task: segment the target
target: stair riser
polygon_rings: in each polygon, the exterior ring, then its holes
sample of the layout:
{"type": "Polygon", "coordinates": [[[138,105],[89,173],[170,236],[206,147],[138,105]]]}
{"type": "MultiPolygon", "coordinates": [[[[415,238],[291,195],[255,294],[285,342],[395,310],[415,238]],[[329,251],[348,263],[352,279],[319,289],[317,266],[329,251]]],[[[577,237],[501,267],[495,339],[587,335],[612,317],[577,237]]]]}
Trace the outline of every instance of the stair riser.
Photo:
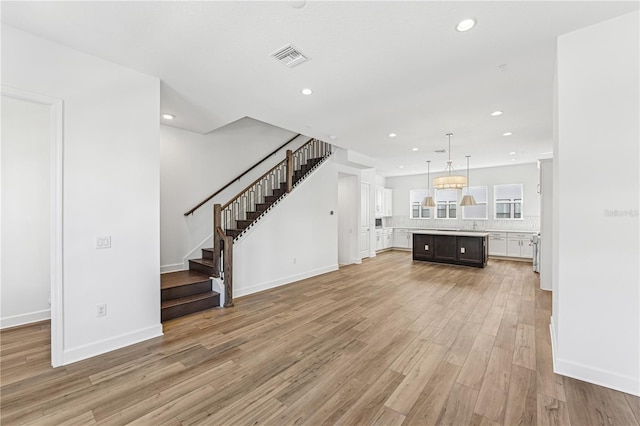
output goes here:
{"type": "Polygon", "coordinates": [[[161,321],[165,321],[197,312],[220,306],[220,298],[218,294],[209,298],[203,299],[180,305],[162,309],[161,314],[161,321]]]}
{"type": "Polygon", "coordinates": [[[214,275],[214,271],[213,267],[211,267],[198,263],[194,262],[190,260],[189,263],[189,269],[192,270],[200,272],[212,276],[214,275]]]}
{"type": "Polygon", "coordinates": [[[214,257],[213,254],[213,250],[209,249],[203,249],[201,250],[202,256],[202,258],[207,259],[211,259],[211,261],[214,257]]]}
{"type": "Polygon", "coordinates": [[[257,219],[262,213],[263,212],[247,212],[246,215],[248,220],[252,220],[252,221],[257,219]]]}
{"type": "Polygon", "coordinates": [[[254,221],[250,220],[237,220],[236,223],[237,229],[245,229],[254,221]]]}
{"type": "Polygon", "coordinates": [[[164,301],[185,297],[193,295],[200,293],[212,291],[212,284],[210,280],[202,282],[162,290],[161,295],[161,300],[164,301]]]}
{"type": "Polygon", "coordinates": [[[256,210],[260,212],[263,212],[267,210],[271,205],[271,203],[260,203],[256,204],[256,210]]]}
{"type": "Polygon", "coordinates": [[[274,195],[270,196],[266,196],[265,199],[265,203],[273,203],[279,199],[280,197],[280,195],[274,195]]]}

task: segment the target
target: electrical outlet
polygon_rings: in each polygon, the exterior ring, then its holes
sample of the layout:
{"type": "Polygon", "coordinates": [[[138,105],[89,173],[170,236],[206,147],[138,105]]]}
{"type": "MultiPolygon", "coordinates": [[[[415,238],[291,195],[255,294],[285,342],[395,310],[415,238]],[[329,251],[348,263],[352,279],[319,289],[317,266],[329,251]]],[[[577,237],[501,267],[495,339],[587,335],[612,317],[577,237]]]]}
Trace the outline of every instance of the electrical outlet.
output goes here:
{"type": "Polygon", "coordinates": [[[97,306],[97,317],[106,316],[107,314],[107,305],[105,304],[100,304],[98,305],[97,306]]]}
{"type": "Polygon", "coordinates": [[[96,249],[104,249],[111,248],[111,236],[97,236],[95,239],[95,243],[96,249]]]}
{"type": "Polygon", "coordinates": [[[463,247],[460,248],[460,253],[463,254],[465,253],[465,248],[463,247]]]}

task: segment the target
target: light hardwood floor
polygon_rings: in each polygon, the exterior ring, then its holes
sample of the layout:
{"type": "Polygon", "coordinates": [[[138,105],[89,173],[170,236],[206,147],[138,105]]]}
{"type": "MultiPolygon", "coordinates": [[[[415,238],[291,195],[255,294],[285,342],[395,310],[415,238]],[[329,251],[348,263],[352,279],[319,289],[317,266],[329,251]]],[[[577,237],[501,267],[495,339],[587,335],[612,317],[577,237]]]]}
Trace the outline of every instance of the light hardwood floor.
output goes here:
{"type": "Polygon", "coordinates": [[[47,323],[1,332],[1,423],[45,425],[88,424],[190,425],[195,424],[235,425],[264,424],[426,425],[433,424],[464,425],[639,425],[640,398],[553,374],[548,326],[551,306],[550,294],[538,290],[538,278],[527,263],[492,260],[485,269],[412,262],[410,252],[388,252],[348,268],[236,300],[235,308],[213,310],[165,323],[165,336],[58,369],[49,367],[49,328],[47,323]]]}

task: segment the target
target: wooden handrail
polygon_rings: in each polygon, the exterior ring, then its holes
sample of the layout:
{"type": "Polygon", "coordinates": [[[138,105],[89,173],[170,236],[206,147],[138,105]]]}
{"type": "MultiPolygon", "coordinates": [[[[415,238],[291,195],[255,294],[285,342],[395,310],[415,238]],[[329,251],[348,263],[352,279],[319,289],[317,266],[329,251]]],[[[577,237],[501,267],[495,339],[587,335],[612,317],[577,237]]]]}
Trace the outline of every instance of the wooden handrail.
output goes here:
{"type": "Polygon", "coordinates": [[[285,160],[281,161],[247,186],[242,190],[233,198],[226,203],[226,204],[222,206],[222,210],[223,210],[233,203],[236,200],[241,197],[244,193],[270,173],[275,169],[282,165],[287,160],[285,159],[285,160]]]}
{"type": "Polygon", "coordinates": [[[230,181],[225,185],[214,193],[209,196],[194,207],[185,213],[184,212],[184,216],[187,216],[191,214],[221,192],[240,179],[252,170],[270,157],[275,154],[284,147],[300,136],[302,134],[298,134],[287,141],[272,152],[256,163],[248,169],[234,179],[230,181]]]}

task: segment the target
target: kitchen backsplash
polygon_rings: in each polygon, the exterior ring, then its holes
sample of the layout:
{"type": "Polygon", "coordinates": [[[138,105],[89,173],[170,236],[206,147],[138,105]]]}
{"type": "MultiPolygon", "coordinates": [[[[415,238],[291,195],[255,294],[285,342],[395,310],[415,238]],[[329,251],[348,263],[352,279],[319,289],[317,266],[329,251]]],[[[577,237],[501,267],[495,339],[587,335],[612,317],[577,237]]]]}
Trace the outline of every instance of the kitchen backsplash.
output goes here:
{"type": "MultiPolygon", "coordinates": [[[[383,218],[383,227],[390,227],[425,228],[434,229],[473,229],[474,220],[454,219],[410,219],[408,215],[395,215],[391,217],[383,218]]],[[[540,216],[526,216],[521,220],[475,220],[478,230],[494,230],[535,231],[540,229],[540,216]]]]}

